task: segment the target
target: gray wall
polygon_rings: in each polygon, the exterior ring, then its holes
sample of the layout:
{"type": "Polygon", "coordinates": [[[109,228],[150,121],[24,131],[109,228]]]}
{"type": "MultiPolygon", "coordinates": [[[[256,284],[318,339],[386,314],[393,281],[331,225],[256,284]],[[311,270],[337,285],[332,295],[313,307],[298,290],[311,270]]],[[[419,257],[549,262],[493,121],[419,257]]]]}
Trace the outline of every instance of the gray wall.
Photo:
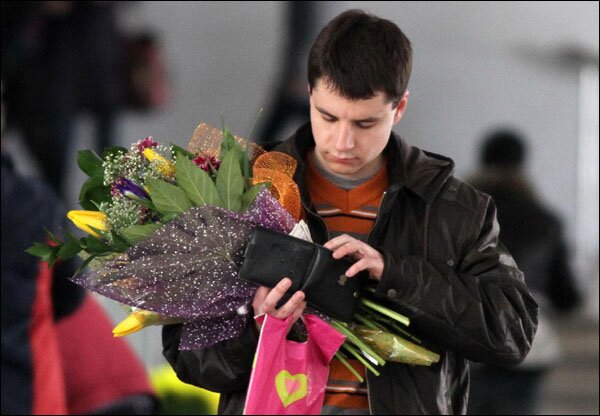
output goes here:
{"type": "MultiPolygon", "coordinates": [[[[431,151],[452,157],[456,162],[458,176],[466,176],[476,168],[476,147],[480,136],[491,125],[510,123],[521,127],[531,140],[531,175],[541,194],[567,221],[570,242],[574,242],[577,217],[578,69],[560,59],[559,47],[573,45],[598,56],[598,2],[592,2],[328,2],[322,5],[322,23],[346,8],[362,8],[396,22],[412,41],[414,52],[413,76],[409,85],[410,97],[408,111],[396,130],[410,142],[431,151]]],[[[227,125],[236,133],[246,135],[259,108],[268,108],[272,85],[278,72],[278,61],[285,38],[282,19],[285,6],[279,2],[135,2],[121,14],[123,26],[129,29],[152,28],[158,31],[167,55],[174,96],[167,111],[152,115],[123,114],[120,137],[124,146],[147,135],[184,146],[197,123],[202,120],[218,126],[223,112],[227,125]]],[[[144,331],[130,338],[150,364],[160,361],[159,331],[144,331]]],[[[84,179],[76,174],[71,178],[75,190],[84,179]]]]}
{"type": "MultiPolygon", "coordinates": [[[[598,4],[594,2],[514,2],[494,3],[472,2],[327,2],[322,8],[324,22],[345,8],[362,8],[396,22],[412,41],[415,53],[408,111],[396,130],[412,144],[452,157],[456,162],[458,176],[466,176],[476,168],[476,146],[481,135],[488,127],[502,123],[511,123],[521,127],[531,140],[531,173],[543,196],[566,217],[570,230],[575,230],[576,172],[578,121],[578,72],[575,67],[562,64],[555,56],[559,47],[574,44],[598,52],[598,4]]],[[[247,133],[259,108],[269,109],[271,88],[278,72],[278,61],[285,38],[282,20],[284,5],[280,2],[139,2],[129,7],[123,17],[123,25],[130,28],[152,27],[159,31],[168,59],[175,94],[170,107],[165,113],[146,116],[129,114],[124,117],[121,136],[125,145],[147,134],[184,145],[200,119],[219,126],[221,113],[232,130],[242,135],[247,133]]]]}

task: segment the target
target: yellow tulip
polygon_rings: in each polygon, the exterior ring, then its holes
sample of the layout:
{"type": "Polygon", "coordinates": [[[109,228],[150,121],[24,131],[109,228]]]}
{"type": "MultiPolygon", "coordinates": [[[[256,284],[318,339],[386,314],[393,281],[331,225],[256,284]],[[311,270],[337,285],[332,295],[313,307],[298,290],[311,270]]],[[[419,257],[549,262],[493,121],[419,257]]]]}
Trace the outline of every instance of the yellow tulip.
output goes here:
{"type": "Polygon", "coordinates": [[[137,309],[117,325],[112,331],[114,337],[122,337],[136,332],[148,326],[155,325],[163,325],[183,322],[179,318],[164,317],[156,312],[139,309],[137,309]]]}
{"type": "Polygon", "coordinates": [[[103,231],[107,230],[106,223],[107,217],[105,213],[99,211],[77,210],[72,210],[67,213],[67,217],[79,228],[95,237],[102,237],[90,227],[103,231]]]}
{"type": "Polygon", "coordinates": [[[150,162],[157,161],[159,171],[164,175],[170,177],[175,175],[175,167],[173,163],[162,156],[152,149],[146,148],[143,152],[144,155],[150,162]]]}

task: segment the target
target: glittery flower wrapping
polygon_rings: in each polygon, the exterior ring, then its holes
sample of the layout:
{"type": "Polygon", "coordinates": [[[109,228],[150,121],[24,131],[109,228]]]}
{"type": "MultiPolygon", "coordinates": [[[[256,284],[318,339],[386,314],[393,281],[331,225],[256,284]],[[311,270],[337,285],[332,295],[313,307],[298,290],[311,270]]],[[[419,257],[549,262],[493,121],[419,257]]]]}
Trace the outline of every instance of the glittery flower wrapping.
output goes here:
{"type": "Polygon", "coordinates": [[[257,196],[254,202],[246,212],[240,216],[242,219],[259,224],[263,227],[272,230],[288,234],[294,227],[296,223],[294,219],[279,203],[266,188],[263,188],[257,196]]]}
{"type": "Polygon", "coordinates": [[[238,272],[243,260],[242,256],[252,231],[257,226],[287,233],[294,227],[294,220],[267,190],[263,189],[248,210],[242,214],[211,206],[193,207],[117,257],[107,262],[99,269],[90,271],[72,280],[88,289],[125,304],[157,312],[165,316],[178,317],[185,320],[180,349],[204,348],[224,340],[239,337],[250,315],[238,315],[237,309],[250,304],[258,285],[238,279],[238,272]]]}

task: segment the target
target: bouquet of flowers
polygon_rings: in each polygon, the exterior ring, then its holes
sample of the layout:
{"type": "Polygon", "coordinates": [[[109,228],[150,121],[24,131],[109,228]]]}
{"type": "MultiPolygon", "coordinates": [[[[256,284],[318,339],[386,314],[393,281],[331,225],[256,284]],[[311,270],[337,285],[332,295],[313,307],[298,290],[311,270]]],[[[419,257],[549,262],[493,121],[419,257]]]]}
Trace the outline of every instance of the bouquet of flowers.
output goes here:
{"type": "MultiPolygon", "coordinates": [[[[202,348],[239,336],[250,318],[250,306],[257,286],[238,277],[243,251],[253,229],[258,226],[293,235],[306,227],[301,220],[302,214],[299,189],[292,179],[297,162],[288,155],[276,152],[266,152],[258,146],[232,134],[224,127],[221,131],[202,122],[195,130],[187,150],[175,145],[166,146],[148,137],[135,143],[128,149],[121,147],[107,148],[101,157],[88,150],[78,152],[78,166],[90,177],[81,188],[79,200],[83,210],[70,211],[67,216],[75,225],[90,234],[82,239],[70,233],[61,239],[47,229],[49,243],[36,243],[27,251],[51,264],[80,254],[84,261],[72,280],[83,287],[134,308],[130,316],[114,329],[115,336],[127,335],[151,324],[184,323],[180,349],[202,348]]],[[[427,365],[437,361],[439,356],[417,345],[421,342],[405,331],[408,319],[374,302],[371,291],[365,290],[353,324],[327,320],[348,339],[337,356],[345,363],[348,356],[356,357],[377,375],[376,365],[382,365],[388,360],[427,365]]]]}

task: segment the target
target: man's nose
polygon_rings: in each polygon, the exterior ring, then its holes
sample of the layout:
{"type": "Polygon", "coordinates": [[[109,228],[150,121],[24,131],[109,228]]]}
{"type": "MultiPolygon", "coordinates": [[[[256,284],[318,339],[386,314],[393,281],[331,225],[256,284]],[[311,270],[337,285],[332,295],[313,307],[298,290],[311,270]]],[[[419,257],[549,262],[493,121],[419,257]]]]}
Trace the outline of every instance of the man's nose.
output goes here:
{"type": "Polygon", "coordinates": [[[336,139],[334,145],[335,149],[339,151],[343,151],[350,150],[354,147],[354,132],[351,125],[344,124],[340,124],[336,135],[336,139]]]}

